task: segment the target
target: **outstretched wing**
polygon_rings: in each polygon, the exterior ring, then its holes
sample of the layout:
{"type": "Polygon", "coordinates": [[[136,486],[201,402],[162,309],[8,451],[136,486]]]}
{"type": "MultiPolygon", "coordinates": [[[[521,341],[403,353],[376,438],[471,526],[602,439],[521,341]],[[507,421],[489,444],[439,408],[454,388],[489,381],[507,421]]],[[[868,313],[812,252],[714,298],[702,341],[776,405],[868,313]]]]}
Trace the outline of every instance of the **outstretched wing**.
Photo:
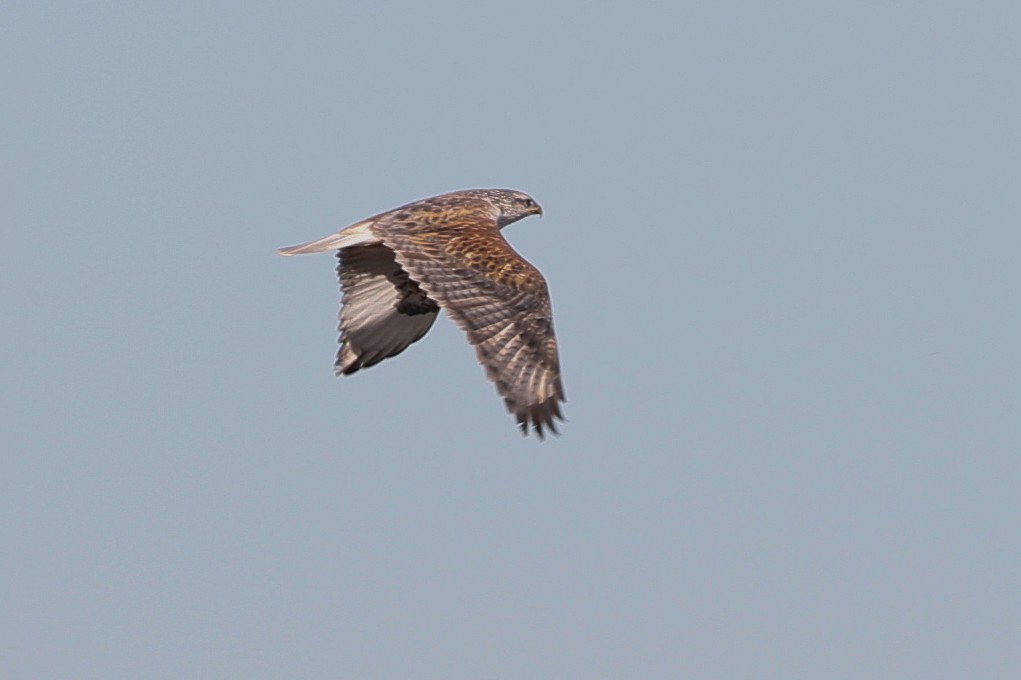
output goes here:
{"type": "Polygon", "coordinates": [[[546,428],[556,433],[555,418],[562,419],[559,403],[565,401],[547,286],[540,272],[514,251],[501,235],[495,221],[486,212],[470,210],[447,210],[440,226],[431,226],[420,221],[377,224],[374,231],[396,254],[396,260],[433,300],[437,301],[466,333],[489,379],[494,382],[508,409],[515,416],[523,434],[527,434],[530,425],[542,439],[546,428]]]}
{"type": "Polygon", "coordinates": [[[342,248],[338,253],[339,263],[337,269],[342,292],[342,305],[339,316],[340,345],[335,365],[336,374],[349,374],[398,354],[426,334],[439,312],[439,306],[424,293],[395,260],[393,251],[381,245],[342,248]]]}

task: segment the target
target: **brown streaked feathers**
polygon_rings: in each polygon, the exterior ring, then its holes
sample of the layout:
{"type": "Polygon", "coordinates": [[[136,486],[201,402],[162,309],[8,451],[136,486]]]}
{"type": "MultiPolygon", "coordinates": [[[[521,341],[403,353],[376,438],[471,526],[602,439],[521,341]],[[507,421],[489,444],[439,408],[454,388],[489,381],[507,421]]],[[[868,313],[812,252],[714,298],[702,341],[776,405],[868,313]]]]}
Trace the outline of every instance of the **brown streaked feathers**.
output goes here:
{"type": "Polygon", "coordinates": [[[399,353],[426,334],[441,307],[466,334],[487,374],[526,435],[530,426],[542,439],[546,429],[556,433],[555,419],[562,419],[559,403],[565,401],[547,286],[540,272],[514,251],[500,233],[501,228],[531,214],[542,214],[537,202],[522,192],[504,189],[482,189],[454,192],[418,201],[362,221],[317,241],[278,250],[283,256],[338,249],[338,272],[341,286],[340,345],[336,363],[337,374],[349,374],[399,353]]]}

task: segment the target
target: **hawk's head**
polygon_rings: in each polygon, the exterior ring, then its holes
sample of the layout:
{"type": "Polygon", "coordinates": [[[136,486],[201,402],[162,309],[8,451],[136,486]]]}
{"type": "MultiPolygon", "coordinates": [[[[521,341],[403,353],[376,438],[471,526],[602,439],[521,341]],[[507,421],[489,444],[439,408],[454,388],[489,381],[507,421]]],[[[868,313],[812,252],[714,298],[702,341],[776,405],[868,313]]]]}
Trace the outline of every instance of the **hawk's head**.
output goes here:
{"type": "Polygon", "coordinates": [[[485,189],[478,191],[478,195],[483,198],[496,208],[498,212],[498,224],[501,229],[506,226],[523,218],[535,214],[542,215],[542,208],[531,196],[519,191],[508,189],[485,189]]]}

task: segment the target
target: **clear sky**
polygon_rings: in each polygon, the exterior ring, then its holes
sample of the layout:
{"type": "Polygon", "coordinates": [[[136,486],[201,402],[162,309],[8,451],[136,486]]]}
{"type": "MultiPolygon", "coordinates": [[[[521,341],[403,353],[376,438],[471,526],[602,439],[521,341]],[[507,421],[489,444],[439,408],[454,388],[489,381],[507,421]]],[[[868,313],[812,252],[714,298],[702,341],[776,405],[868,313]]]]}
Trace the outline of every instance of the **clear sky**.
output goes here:
{"type": "Polygon", "coordinates": [[[1019,2],[437,3],[5,3],[0,11],[0,295],[4,317],[0,414],[0,666],[8,678],[178,679],[183,678],[722,678],[1021,678],[1021,266],[1021,6],[1019,2]],[[273,252],[424,195],[474,186],[508,186],[534,194],[546,211],[504,233],[549,279],[568,399],[561,439],[522,439],[462,335],[446,317],[404,355],[347,379],[332,376],[338,294],[331,255],[284,259],[273,252]]]}

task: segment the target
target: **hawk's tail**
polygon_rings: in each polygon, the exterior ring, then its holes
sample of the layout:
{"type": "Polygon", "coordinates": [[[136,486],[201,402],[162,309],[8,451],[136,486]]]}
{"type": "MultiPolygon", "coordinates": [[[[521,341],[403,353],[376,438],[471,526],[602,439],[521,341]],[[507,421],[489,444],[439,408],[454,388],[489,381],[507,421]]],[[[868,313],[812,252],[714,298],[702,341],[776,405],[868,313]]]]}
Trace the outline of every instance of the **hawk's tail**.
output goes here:
{"type": "Polygon", "coordinates": [[[379,239],[374,236],[371,231],[372,221],[367,221],[356,224],[322,238],[301,244],[278,249],[277,253],[284,256],[315,253],[340,249],[352,246],[366,246],[380,243],[379,239]]]}

